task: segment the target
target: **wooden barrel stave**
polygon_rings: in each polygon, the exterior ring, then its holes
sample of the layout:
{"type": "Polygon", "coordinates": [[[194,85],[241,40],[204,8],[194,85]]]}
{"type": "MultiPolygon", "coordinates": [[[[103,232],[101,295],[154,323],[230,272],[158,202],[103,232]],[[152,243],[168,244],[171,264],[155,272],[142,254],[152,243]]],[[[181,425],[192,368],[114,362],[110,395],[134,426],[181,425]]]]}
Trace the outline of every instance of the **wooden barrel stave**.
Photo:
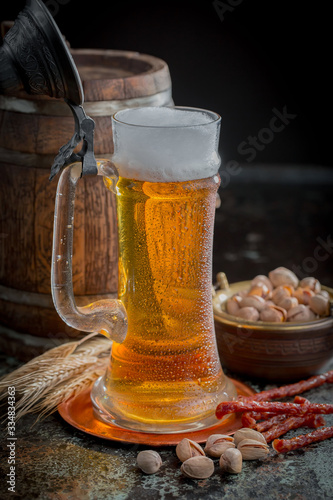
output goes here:
{"type": "MultiPolygon", "coordinates": [[[[31,96],[21,92],[15,97],[0,96],[0,274],[0,329],[8,340],[10,331],[15,332],[15,343],[20,333],[47,339],[62,337],[69,339],[82,334],[64,324],[54,309],[50,292],[50,282],[54,205],[57,180],[49,181],[50,167],[61,146],[69,141],[74,132],[74,121],[68,105],[62,101],[42,96],[31,96]]],[[[170,74],[166,63],[158,58],[133,52],[87,50],[72,50],[83,83],[86,113],[95,120],[95,157],[111,157],[113,150],[111,116],[116,110],[128,107],[151,105],[172,105],[170,74]]],[[[86,177],[80,181],[76,198],[73,264],[73,287],[79,306],[102,297],[115,296],[117,289],[117,270],[118,249],[115,198],[104,186],[101,177],[86,177]]],[[[13,351],[13,346],[8,345],[8,349],[13,351]]]]}

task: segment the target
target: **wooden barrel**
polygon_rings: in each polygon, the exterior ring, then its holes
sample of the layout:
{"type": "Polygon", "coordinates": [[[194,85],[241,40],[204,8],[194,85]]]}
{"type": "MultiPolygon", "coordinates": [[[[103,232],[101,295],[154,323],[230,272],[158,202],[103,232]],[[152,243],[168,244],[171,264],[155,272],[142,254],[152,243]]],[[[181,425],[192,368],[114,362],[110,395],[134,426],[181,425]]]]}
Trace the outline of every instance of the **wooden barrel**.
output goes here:
{"type": "MultiPolygon", "coordinates": [[[[74,119],[68,106],[64,101],[41,96],[29,96],[22,92],[14,97],[0,96],[0,347],[4,351],[26,359],[69,338],[76,337],[81,333],[68,327],[60,318],[54,309],[50,289],[50,276],[55,195],[58,176],[52,182],[48,180],[52,163],[61,146],[68,142],[74,132],[74,119]]],[[[131,107],[172,105],[171,80],[167,64],[159,58],[134,52],[105,50],[71,50],[82,80],[85,98],[84,108],[86,113],[95,120],[95,157],[109,157],[113,151],[111,115],[118,110],[131,107]]],[[[73,265],[73,277],[74,291],[78,305],[83,305],[102,297],[115,296],[117,291],[117,244],[115,198],[104,186],[101,177],[85,177],[80,181],[76,200],[73,265]]]]}

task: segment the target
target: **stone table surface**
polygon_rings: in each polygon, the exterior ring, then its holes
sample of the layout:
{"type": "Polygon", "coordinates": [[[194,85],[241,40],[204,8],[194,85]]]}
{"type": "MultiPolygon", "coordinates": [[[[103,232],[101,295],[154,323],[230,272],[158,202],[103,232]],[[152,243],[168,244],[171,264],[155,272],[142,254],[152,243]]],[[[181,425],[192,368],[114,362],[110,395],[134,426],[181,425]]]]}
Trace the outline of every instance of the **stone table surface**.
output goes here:
{"type": "MultiPolygon", "coordinates": [[[[332,472],[333,438],[287,454],[277,454],[272,448],[266,460],[245,461],[242,472],[237,475],[224,475],[218,469],[217,460],[215,474],[206,480],[191,480],[182,475],[174,447],[157,448],[163,460],[163,465],[156,475],[145,475],[136,467],[136,457],[139,451],[148,447],[109,441],[88,435],[70,426],[57,413],[35,424],[35,417],[30,415],[17,422],[15,448],[15,494],[7,491],[10,452],[6,431],[2,426],[1,474],[0,499],[105,500],[169,500],[178,498],[186,500],[255,499],[321,500],[333,498],[333,476],[332,472]]],[[[332,170],[292,168],[276,169],[243,169],[238,176],[222,175],[221,205],[216,214],[216,228],[214,240],[214,273],[225,270],[230,282],[250,279],[257,274],[263,274],[280,265],[297,269],[299,274],[316,275],[326,286],[332,286],[333,280],[332,215],[333,211],[332,170]],[[315,252],[319,244],[322,252],[315,252]]],[[[303,394],[316,403],[333,403],[333,387],[328,384],[303,394]]],[[[230,376],[245,383],[257,391],[271,386],[263,380],[257,381],[229,373],[230,376]]],[[[19,362],[4,354],[0,359],[2,373],[11,371],[19,362]]],[[[326,417],[327,425],[333,425],[333,415],[326,417]]],[[[298,434],[301,430],[288,432],[288,438],[298,434]]],[[[333,368],[333,361],[324,370],[333,368]]]]}
{"type": "MultiPolygon", "coordinates": [[[[332,469],[333,443],[332,439],[310,445],[305,448],[284,454],[278,454],[270,446],[270,453],[265,460],[244,461],[242,471],[239,475],[224,474],[219,470],[218,459],[215,460],[215,472],[209,479],[195,480],[184,477],[180,471],[180,463],[176,455],[174,446],[153,448],[160,453],[164,464],[155,475],[146,475],[137,468],[136,458],[139,451],[152,447],[115,442],[88,435],[70,426],[57,413],[36,424],[36,416],[26,416],[16,424],[15,459],[15,493],[7,492],[6,480],[9,469],[10,452],[6,432],[2,432],[1,473],[0,499],[11,498],[57,500],[150,500],[168,500],[180,498],[185,500],[219,500],[225,497],[232,500],[257,499],[281,500],[288,499],[300,500],[333,499],[333,478],[332,469]]],[[[311,401],[318,403],[332,403],[333,388],[329,383],[303,394],[311,401]]],[[[257,391],[273,386],[258,382],[254,383],[238,376],[237,378],[257,391]]],[[[307,428],[287,432],[287,437],[308,432],[307,428]]],[[[333,414],[325,417],[327,425],[333,425],[333,414]]],[[[7,363],[14,365],[14,361],[7,359],[7,363]]],[[[333,362],[326,368],[333,369],[333,362]]]]}

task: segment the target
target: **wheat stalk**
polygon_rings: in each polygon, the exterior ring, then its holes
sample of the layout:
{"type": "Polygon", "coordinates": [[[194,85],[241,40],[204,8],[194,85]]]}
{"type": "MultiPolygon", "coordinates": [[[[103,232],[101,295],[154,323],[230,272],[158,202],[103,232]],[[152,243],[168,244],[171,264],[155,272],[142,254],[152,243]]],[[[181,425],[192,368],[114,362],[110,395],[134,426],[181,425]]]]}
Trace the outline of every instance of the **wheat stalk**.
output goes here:
{"type": "Polygon", "coordinates": [[[34,411],[39,413],[37,421],[53,413],[60,404],[77,395],[94,383],[95,380],[104,374],[108,363],[108,359],[104,358],[102,363],[98,367],[94,367],[92,370],[88,369],[78,376],[73,378],[72,380],[61,384],[53,391],[49,391],[47,395],[34,407],[34,411]]]}
{"type": "Polygon", "coordinates": [[[98,356],[109,355],[112,342],[106,338],[98,338],[100,339],[95,339],[90,342],[86,344],[85,343],[78,346],[75,351],[75,355],[85,355],[98,356]]]}
{"type": "MultiPolygon", "coordinates": [[[[21,382],[20,389],[23,395],[16,405],[16,410],[23,408],[26,410],[35,405],[36,401],[43,397],[48,392],[62,382],[71,379],[81,373],[85,368],[95,366],[98,361],[98,357],[79,357],[79,358],[71,356],[71,357],[57,364],[55,368],[53,366],[44,371],[41,371],[26,379],[24,385],[21,382]]],[[[21,414],[20,410],[16,415],[18,419],[21,414]]]]}
{"type": "Polygon", "coordinates": [[[31,360],[9,374],[5,375],[0,378],[0,393],[2,397],[3,388],[7,388],[13,380],[17,381],[21,377],[33,372],[37,369],[44,363],[50,363],[50,359],[55,360],[60,358],[64,358],[71,354],[76,348],[79,344],[79,342],[71,342],[59,346],[54,348],[31,360]]]}
{"type": "Polygon", "coordinates": [[[72,396],[77,394],[92,383],[105,371],[112,342],[104,338],[90,338],[97,334],[92,334],[79,341],[66,344],[52,349],[32,360],[0,380],[0,398],[5,396],[9,385],[14,386],[20,399],[16,405],[16,419],[18,420],[28,413],[41,411],[42,416],[53,412],[57,406],[72,396]]]}

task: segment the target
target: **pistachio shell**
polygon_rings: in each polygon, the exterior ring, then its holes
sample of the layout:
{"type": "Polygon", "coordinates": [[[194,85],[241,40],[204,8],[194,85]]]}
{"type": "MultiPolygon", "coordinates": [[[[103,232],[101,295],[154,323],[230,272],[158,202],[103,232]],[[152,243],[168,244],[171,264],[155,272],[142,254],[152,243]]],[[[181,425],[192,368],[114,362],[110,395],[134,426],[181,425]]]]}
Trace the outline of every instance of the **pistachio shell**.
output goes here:
{"type": "Polygon", "coordinates": [[[290,309],[287,314],[287,321],[292,322],[304,322],[311,321],[315,319],[315,315],[308,306],[303,304],[299,304],[299,305],[290,309]]]}
{"type": "Polygon", "coordinates": [[[244,439],[250,439],[254,440],[267,444],[265,437],[260,432],[250,428],[244,427],[235,432],[234,437],[234,442],[236,446],[244,439]]]}
{"type": "Polygon", "coordinates": [[[263,298],[266,299],[271,296],[271,291],[266,285],[262,283],[259,283],[252,286],[251,287],[248,293],[248,295],[255,295],[263,298]]]}
{"type": "Polygon", "coordinates": [[[140,469],[147,474],[153,474],[157,472],[160,468],[162,464],[162,460],[160,456],[156,451],[152,450],[143,450],[138,454],[137,459],[137,464],[140,469]]]}
{"type": "Polygon", "coordinates": [[[312,277],[307,277],[305,278],[304,278],[300,281],[299,286],[303,288],[308,288],[314,292],[317,293],[321,291],[321,285],[319,281],[316,278],[312,277]]]}
{"type": "Polygon", "coordinates": [[[263,309],[265,308],[266,304],[265,299],[259,296],[255,295],[251,295],[246,297],[241,300],[240,306],[241,308],[246,307],[253,307],[259,311],[259,312],[263,309]]]}
{"type": "Polygon", "coordinates": [[[292,285],[295,289],[298,285],[299,280],[298,279],[296,275],[290,270],[284,267],[279,267],[269,272],[269,278],[272,283],[274,287],[276,287],[280,285],[292,285]]]}
{"type": "Polygon", "coordinates": [[[236,474],[241,472],[242,468],[242,455],[240,451],[236,448],[229,448],[220,456],[219,464],[222,470],[227,472],[236,474]]]}
{"type": "Polygon", "coordinates": [[[326,290],[320,290],[322,291],[318,292],[318,295],[324,296],[326,298],[330,299],[330,295],[329,294],[326,290]]]}
{"type": "Polygon", "coordinates": [[[259,313],[257,309],[253,307],[243,307],[242,309],[241,307],[237,313],[237,317],[239,317],[249,321],[257,321],[259,318],[259,313]]]}
{"type": "Polygon", "coordinates": [[[192,457],[199,456],[203,456],[206,454],[205,453],[201,446],[197,443],[187,438],[185,438],[179,442],[176,448],[176,453],[179,460],[183,462],[192,457]]]}
{"type": "Polygon", "coordinates": [[[301,304],[309,304],[309,301],[312,296],[314,296],[314,292],[312,290],[305,288],[298,287],[295,291],[294,290],[293,296],[296,297],[300,305],[301,304]]]}
{"type": "Polygon", "coordinates": [[[228,441],[224,441],[222,442],[218,442],[214,444],[213,444],[206,449],[205,447],[206,454],[212,457],[218,458],[229,448],[235,448],[235,444],[232,442],[228,441]]]}
{"type": "Polygon", "coordinates": [[[243,460],[251,460],[258,459],[266,457],[269,452],[269,448],[267,444],[253,439],[243,439],[238,443],[237,449],[241,452],[243,460]]]}
{"type": "Polygon", "coordinates": [[[241,297],[237,295],[234,295],[227,300],[226,305],[226,309],[229,314],[236,315],[240,308],[241,297]]]}
{"type": "Polygon", "coordinates": [[[295,307],[298,305],[298,301],[296,297],[286,297],[280,301],[278,305],[287,311],[293,307],[295,307]]]}
{"type": "Polygon", "coordinates": [[[270,322],[282,322],[286,321],[287,315],[287,311],[281,307],[280,307],[276,305],[272,306],[269,306],[264,309],[260,312],[260,319],[261,321],[270,322]]]}
{"type": "Polygon", "coordinates": [[[186,476],[195,479],[202,479],[210,477],[214,472],[214,464],[213,460],[205,456],[196,456],[186,460],[181,467],[181,472],[186,476]]]}
{"type": "Polygon", "coordinates": [[[273,288],[273,285],[269,278],[267,276],[263,275],[258,275],[254,277],[254,278],[251,282],[251,286],[260,285],[264,285],[270,290],[274,289],[273,288]]]}
{"type": "Polygon", "coordinates": [[[280,285],[272,291],[272,298],[273,302],[277,305],[280,305],[280,302],[286,298],[291,296],[294,290],[293,287],[280,285]]]}
{"type": "Polygon", "coordinates": [[[213,434],[208,437],[204,450],[205,452],[206,450],[206,448],[217,442],[227,441],[229,442],[233,442],[234,440],[234,439],[231,435],[219,434],[213,434]]]}
{"type": "Polygon", "coordinates": [[[309,306],[312,311],[317,314],[321,316],[328,316],[330,312],[330,300],[322,295],[317,294],[311,297],[309,301],[309,306]]]}

